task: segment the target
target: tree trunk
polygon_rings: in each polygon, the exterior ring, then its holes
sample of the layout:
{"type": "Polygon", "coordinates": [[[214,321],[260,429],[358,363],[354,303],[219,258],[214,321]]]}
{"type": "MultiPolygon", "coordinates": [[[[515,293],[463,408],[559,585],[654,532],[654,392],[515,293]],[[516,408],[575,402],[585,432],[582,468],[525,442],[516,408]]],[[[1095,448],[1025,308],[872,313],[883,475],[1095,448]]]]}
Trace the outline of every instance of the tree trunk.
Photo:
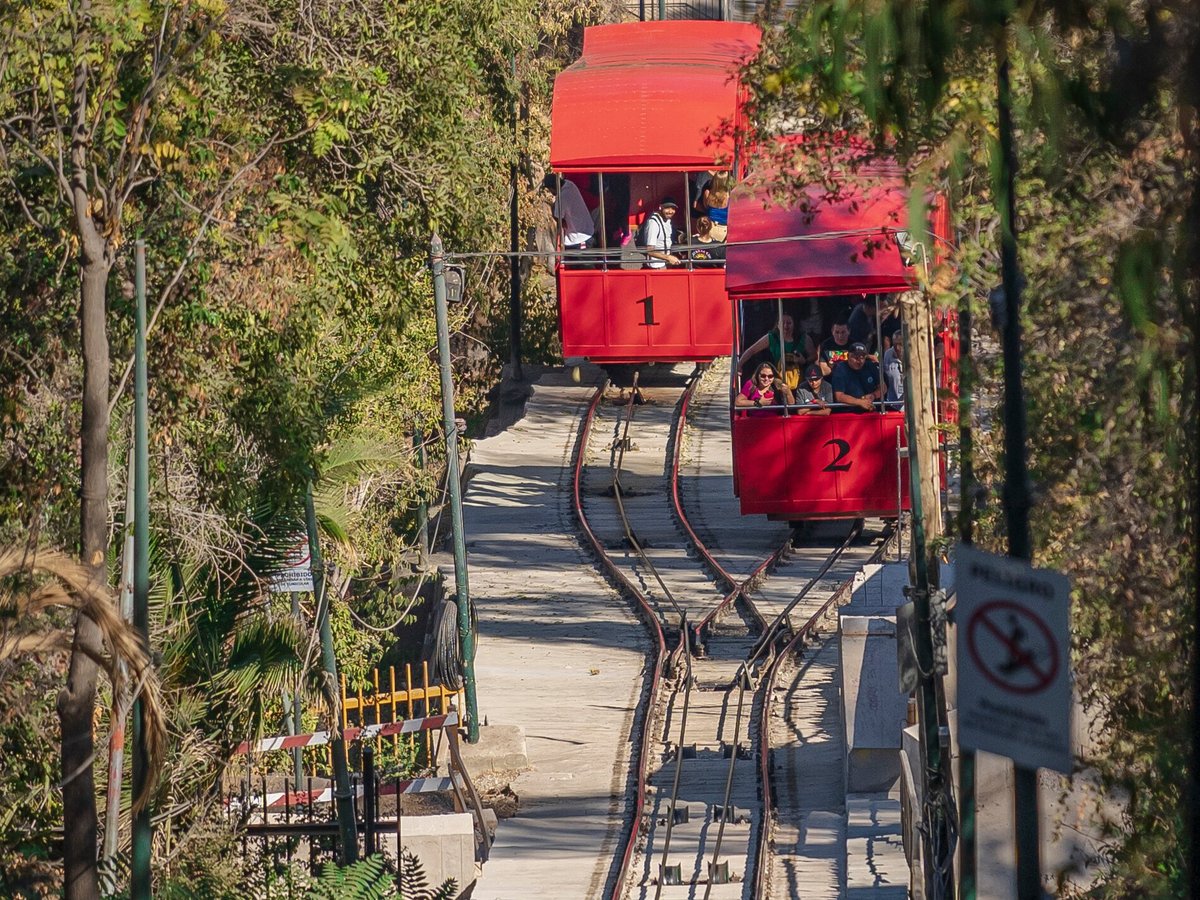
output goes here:
{"type": "MultiPolygon", "coordinates": [[[[97,856],[98,836],[96,799],[93,766],[94,756],[93,718],[98,668],[94,658],[103,650],[100,631],[93,619],[81,614],[77,620],[67,684],[59,696],[57,706],[61,724],[64,821],[64,872],[66,900],[99,900],[97,856]]],[[[108,398],[110,375],[109,350],[106,331],[106,285],[110,266],[103,253],[93,256],[85,252],[81,265],[81,330],[84,372],[81,441],[81,558],[97,580],[105,582],[108,526],[107,477],[108,398]]]]}

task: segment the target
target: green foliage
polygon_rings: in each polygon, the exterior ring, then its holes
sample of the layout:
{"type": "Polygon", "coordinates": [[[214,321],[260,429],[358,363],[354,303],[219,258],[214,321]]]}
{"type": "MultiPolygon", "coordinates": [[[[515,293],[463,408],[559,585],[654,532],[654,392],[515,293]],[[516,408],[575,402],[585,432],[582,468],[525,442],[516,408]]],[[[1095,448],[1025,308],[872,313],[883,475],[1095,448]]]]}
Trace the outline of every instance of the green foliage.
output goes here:
{"type": "MultiPolygon", "coordinates": [[[[1191,345],[1200,291],[1197,248],[1196,142],[1180,129],[1194,128],[1198,22],[1157,6],[1037,3],[1012,11],[1004,33],[999,30],[1005,5],[824,0],[801,8],[750,69],[756,117],[768,141],[770,123],[804,121],[812,132],[861,134],[908,162],[914,183],[929,183],[951,194],[959,232],[954,258],[983,336],[977,381],[994,401],[1001,371],[983,297],[999,280],[996,201],[1000,194],[996,98],[997,48],[1006,42],[1011,67],[1020,263],[1027,281],[1022,320],[1030,473],[1037,492],[1033,523],[1037,563],[1068,570],[1075,586],[1072,613],[1076,683],[1101,743],[1081,764],[1093,767],[1128,805],[1093,895],[1165,897],[1184,895],[1183,820],[1192,708],[1188,681],[1194,650],[1196,575],[1189,536],[1194,536],[1196,375],[1191,345]]],[[[976,432],[976,468],[988,498],[1000,496],[1003,437],[998,423],[976,432]]],[[[1003,546],[1003,509],[991,502],[983,510],[976,539],[998,550],[1003,546]]]]}
{"type": "Polygon", "coordinates": [[[456,879],[449,878],[435,888],[430,886],[420,859],[405,849],[401,854],[399,879],[400,887],[396,887],[397,876],[382,856],[377,855],[365,858],[349,866],[342,867],[329,863],[322,867],[320,875],[309,887],[304,896],[313,900],[382,900],[394,897],[404,900],[452,900],[458,893],[456,879]]]}
{"type": "Polygon", "coordinates": [[[5,689],[5,702],[0,707],[0,751],[5,755],[4,775],[0,782],[0,892],[7,896],[40,896],[51,876],[50,856],[51,823],[62,818],[61,796],[58,790],[58,754],[55,731],[39,728],[39,723],[51,717],[59,684],[29,662],[7,662],[0,673],[5,689]]]}
{"type": "Polygon", "coordinates": [[[436,888],[430,887],[427,882],[427,876],[418,858],[411,851],[403,850],[399,864],[400,874],[400,897],[406,900],[452,900],[457,894],[457,884],[454,878],[449,878],[436,888]]]}
{"type": "Polygon", "coordinates": [[[382,856],[370,856],[344,868],[330,862],[324,866],[317,881],[310,887],[305,896],[314,900],[381,900],[388,897],[395,897],[394,876],[388,872],[382,856]]]}
{"type": "MultiPolygon", "coordinates": [[[[221,0],[179,6],[155,0],[123,0],[81,7],[58,0],[37,0],[0,10],[5,62],[0,68],[0,342],[0,532],[11,541],[74,546],[79,532],[78,447],[80,427],[79,264],[90,228],[100,241],[113,369],[110,469],[113,527],[121,516],[131,404],[124,368],[133,348],[133,238],[146,241],[148,301],[154,318],[149,338],[152,514],[156,562],[152,635],[172,712],[171,755],[158,798],[173,858],[202,896],[237,896],[248,874],[215,864],[207,881],[201,873],[202,848],[221,844],[210,803],[233,745],[280,722],[283,690],[306,692],[310,725],[320,709],[308,598],[296,623],[285,599],[263,596],[261,580],[301,518],[303,487],[313,479],[333,591],[331,616],[341,669],[355,681],[365,679],[391,634],[362,627],[413,621],[404,589],[411,569],[417,504],[435,496],[440,479],[440,413],[427,251],[434,228],[451,251],[507,249],[508,166],[544,157],[550,78],[570,49],[576,25],[599,14],[602,3],[393,3],[371,0],[352,9],[323,0],[306,6],[271,0],[249,11],[221,0]],[[84,155],[71,161],[72,97],[77,76],[86,86],[84,155]],[[530,105],[530,120],[515,141],[510,114],[519,95],[530,105]],[[412,435],[421,433],[431,457],[424,471],[414,462],[412,435]],[[84,195],[65,189],[72,164],[84,195]]],[[[37,879],[37,872],[8,868],[18,848],[31,860],[51,856],[50,828],[61,819],[51,699],[2,682],[0,733],[32,749],[0,775],[5,877],[37,879]]],[[[476,415],[499,366],[488,345],[507,287],[505,270],[488,262],[471,271],[468,301],[452,319],[458,410],[476,415]]],[[[554,311],[546,304],[531,325],[549,347],[554,311]]],[[[188,880],[173,876],[158,886],[182,896],[188,880]]],[[[37,674],[46,685],[62,674],[52,660],[37,674]]],[[[26,883],[9,879],[0,894],[26,883]]]]}

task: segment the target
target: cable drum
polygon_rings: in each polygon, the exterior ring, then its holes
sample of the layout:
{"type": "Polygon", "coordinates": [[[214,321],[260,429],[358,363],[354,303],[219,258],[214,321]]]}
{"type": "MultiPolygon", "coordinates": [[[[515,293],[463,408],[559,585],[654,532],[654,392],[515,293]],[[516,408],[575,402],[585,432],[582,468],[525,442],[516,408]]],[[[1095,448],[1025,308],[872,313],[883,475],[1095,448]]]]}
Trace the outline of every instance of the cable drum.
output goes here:
{"type": "Polygon", "coordinates": [[[463,662],[457,632],[457,601],[445,598],[438,606],[432,631],[433,642],[432,657],[432,675],[435,682],[449,689],[458,690],[463,687],[463,662]]]}

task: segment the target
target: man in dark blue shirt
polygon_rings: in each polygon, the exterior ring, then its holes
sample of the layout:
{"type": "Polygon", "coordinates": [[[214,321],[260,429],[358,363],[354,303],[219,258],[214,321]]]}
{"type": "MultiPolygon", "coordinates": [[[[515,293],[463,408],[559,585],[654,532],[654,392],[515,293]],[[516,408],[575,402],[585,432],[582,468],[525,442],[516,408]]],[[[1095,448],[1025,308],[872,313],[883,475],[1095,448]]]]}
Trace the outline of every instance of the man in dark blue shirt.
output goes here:
{"type": "Polygon", "coordinates": [[[874,401],[880,399],[882,387],[878,365],[867,358],[867,348],[862,342],[856,342],[850,345],[848,358],[835,367],[832,378],[833,396],[836,402],[849,405],[853,411],[870,411],[874,401]]]}

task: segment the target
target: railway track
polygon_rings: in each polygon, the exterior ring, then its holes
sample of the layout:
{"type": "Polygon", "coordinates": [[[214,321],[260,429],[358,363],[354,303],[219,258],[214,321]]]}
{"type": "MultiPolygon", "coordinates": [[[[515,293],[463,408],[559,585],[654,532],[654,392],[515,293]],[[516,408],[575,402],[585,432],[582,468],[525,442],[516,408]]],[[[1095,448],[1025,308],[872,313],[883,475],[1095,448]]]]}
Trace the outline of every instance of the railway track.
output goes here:
{"type": "MultiPolygon", "coordinates": [[[[633,602],[651,634],[653,647],[636,728],[636,792],[626,839],[609,880],[612,898],[723,898],[768,896],[775,857],[773,742],[771,722],[777,700],[793,693],[804,669],[780,669],[817,630],[842,596],[843,586],[859,566],[882,553],[885,541],[863,539],[863,522],[827,523],[796,533],[782,527],[756,530],[757,548],[746,546],[741,520],[729,493],[695,488],[688,479],[704,479],[705,454],[721,450],[701,448],[688,463],[682,462],[688,417],[699,392],[700,417],[720,415],[725,403],[719,379],[695,372],[684,382],[640,386],[640,403],[616,402],[602,387],[593,398],[582,426],[574,464],[574,501],[580,526],[610,580],[633,602]]],[[[783,792],[790,823],[794,791],[783,792]]]]}

